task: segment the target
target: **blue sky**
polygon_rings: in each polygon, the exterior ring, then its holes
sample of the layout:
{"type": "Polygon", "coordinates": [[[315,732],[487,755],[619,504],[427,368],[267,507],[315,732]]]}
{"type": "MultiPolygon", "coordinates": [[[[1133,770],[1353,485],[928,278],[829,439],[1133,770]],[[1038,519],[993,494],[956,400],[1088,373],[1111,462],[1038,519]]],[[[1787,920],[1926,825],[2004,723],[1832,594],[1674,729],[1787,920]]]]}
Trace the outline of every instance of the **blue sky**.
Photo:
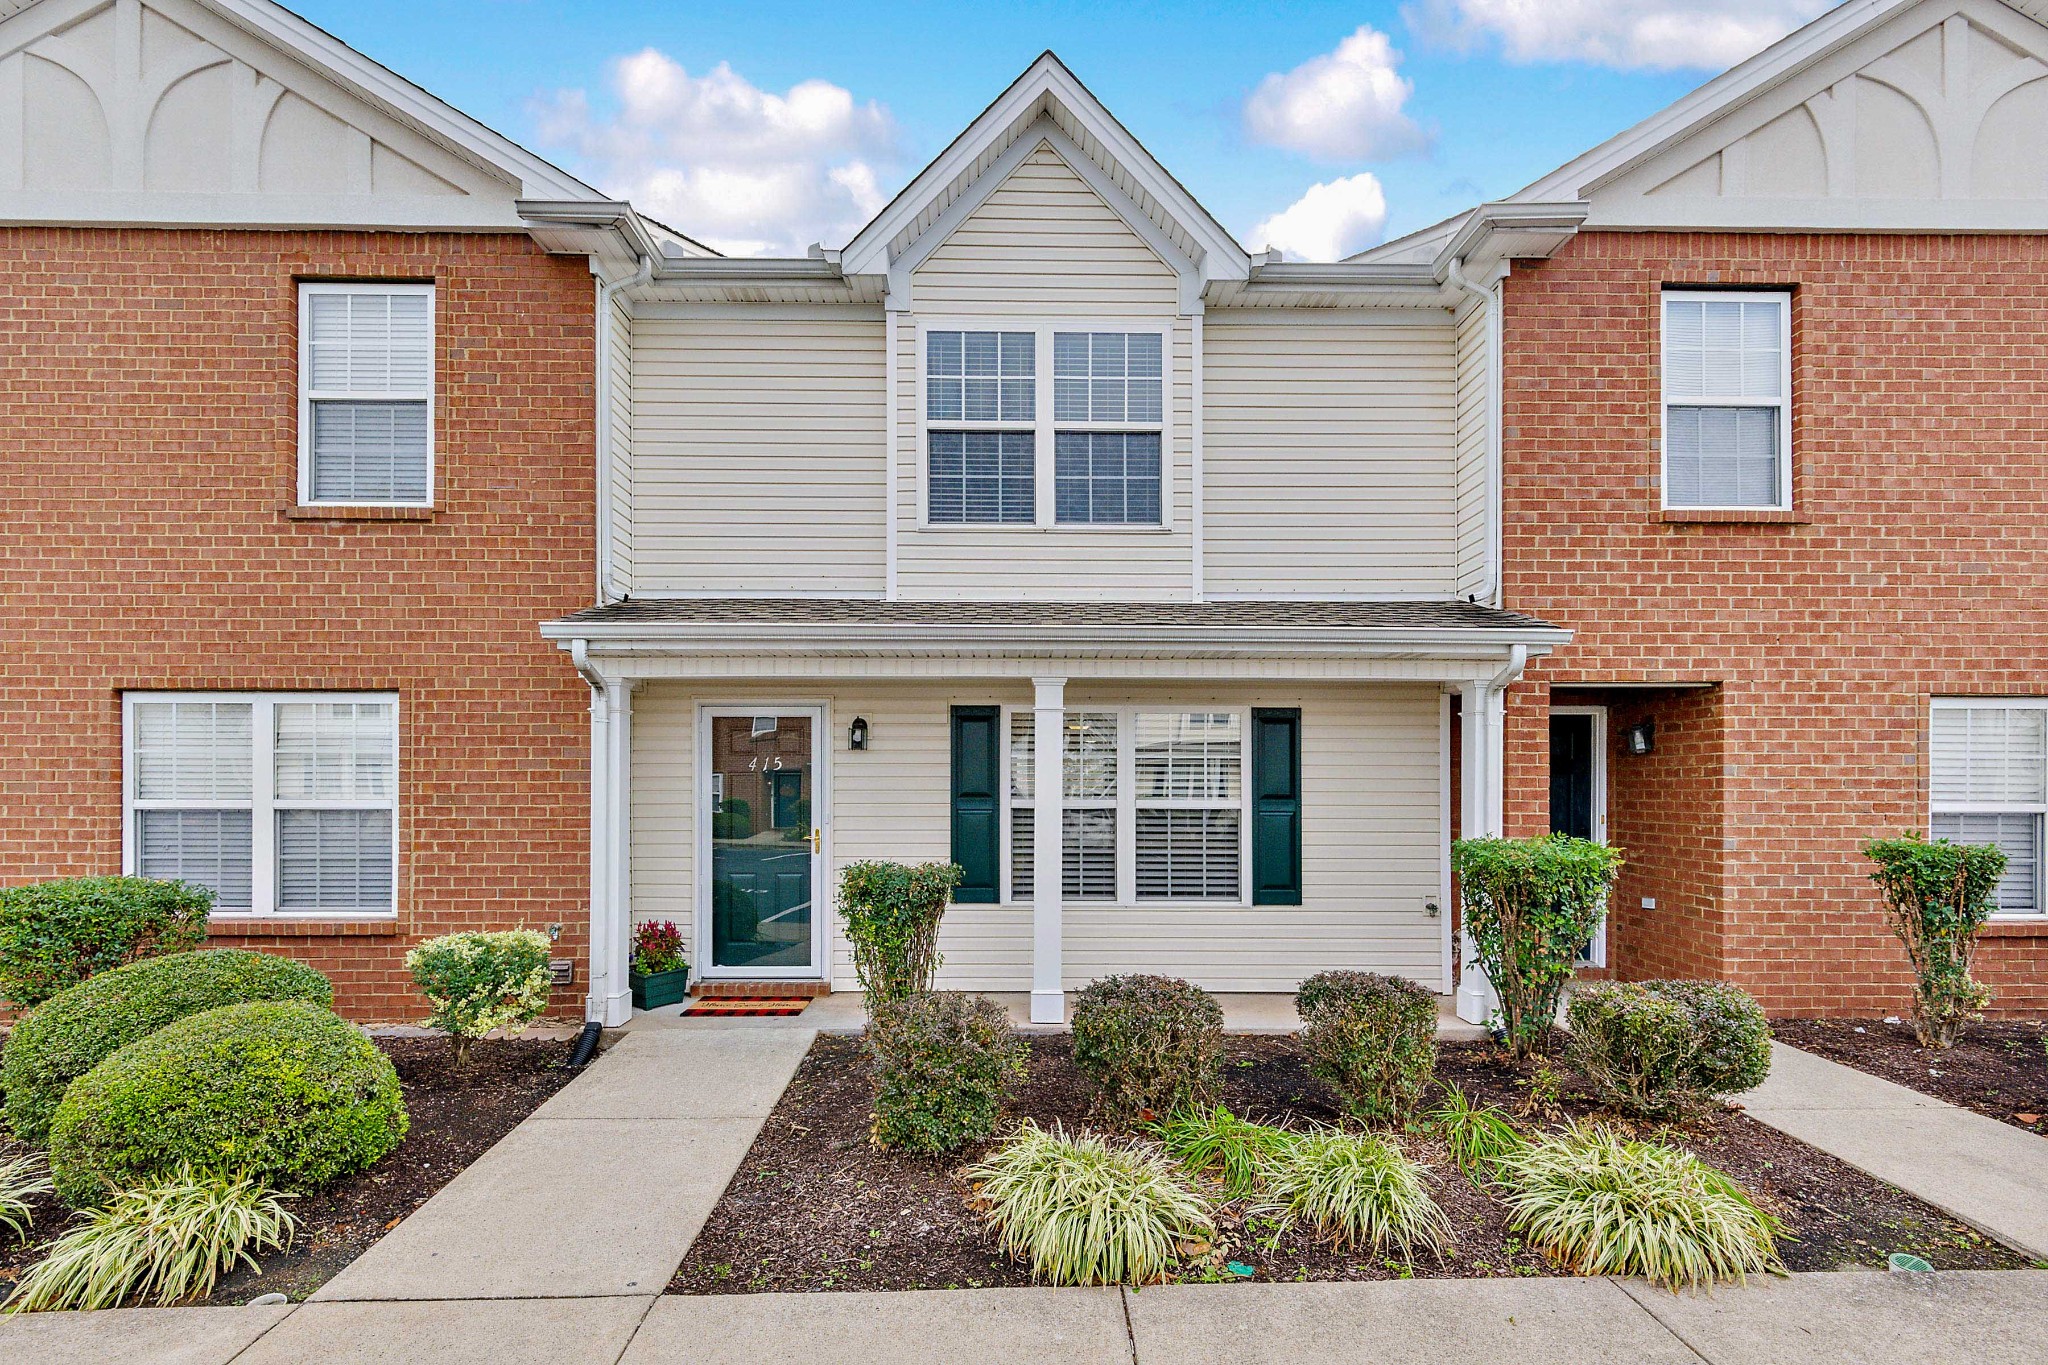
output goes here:
{"type": "Polygon", "coordinates": [[[1827,7],[1831,0],[1412,0],[1408,3],[1244,5],[921,4],[834,8],[756,0],[744,5],[522,0],[287,0],[305,16],[476,117],[684,230],[733,252],[797,252],[812,239],[836,246],[1045,48],[1051,47],[1223,223],[1254,249],[1273,243],[1306,258],[1354,250],[1512,190],[1645,116],[1827,7]]]}

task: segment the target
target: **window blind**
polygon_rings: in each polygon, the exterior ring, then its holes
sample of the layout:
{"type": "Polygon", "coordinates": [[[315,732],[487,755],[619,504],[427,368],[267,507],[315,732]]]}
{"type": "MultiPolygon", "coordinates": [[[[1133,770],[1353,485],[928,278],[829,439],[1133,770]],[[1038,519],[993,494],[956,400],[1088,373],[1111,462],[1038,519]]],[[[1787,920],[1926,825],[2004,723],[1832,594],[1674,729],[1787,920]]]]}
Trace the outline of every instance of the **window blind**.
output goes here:
{"type": "Polygon", "coordinates": [[[1932,707],[1929,739],[1930,833],[1962,843],[1996,846],[2007,855],[2007,867],[1995,894],[1996,909],[2002,914],[2039,914],[2044,910],[2042,851],[2044,820],[2048,820],[2048,711],[2040,707],[1939,701],[1932,707]]]}
{"type": "Polygon", "coordinates": [[[432,290],[365,286],[307,286],[304,301],[306,419],[304,495],[317,502],[426,503],[430,496],[431,435],[430,404],[433,383],[432,290]]]}

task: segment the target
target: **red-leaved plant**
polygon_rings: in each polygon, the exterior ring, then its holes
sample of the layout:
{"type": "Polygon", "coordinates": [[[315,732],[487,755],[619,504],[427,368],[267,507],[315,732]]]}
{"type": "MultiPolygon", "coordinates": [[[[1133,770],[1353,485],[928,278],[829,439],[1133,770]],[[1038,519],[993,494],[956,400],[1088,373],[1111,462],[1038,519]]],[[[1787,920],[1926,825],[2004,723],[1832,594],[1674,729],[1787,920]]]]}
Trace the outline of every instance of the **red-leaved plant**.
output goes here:
{"type": "Polygon", "coordinates": [[[632,960],[633,970],[644,976],[687,968],[680,929],[672,922],[664,920],[644,922],[636,927],[632,960]]]}

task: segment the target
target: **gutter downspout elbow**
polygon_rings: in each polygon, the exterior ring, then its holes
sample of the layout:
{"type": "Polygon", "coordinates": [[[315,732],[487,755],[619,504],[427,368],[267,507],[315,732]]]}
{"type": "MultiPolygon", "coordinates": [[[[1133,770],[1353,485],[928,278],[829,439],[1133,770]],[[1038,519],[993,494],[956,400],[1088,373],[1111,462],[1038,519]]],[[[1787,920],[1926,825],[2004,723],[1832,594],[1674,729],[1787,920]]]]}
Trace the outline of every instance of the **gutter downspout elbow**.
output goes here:
{"type": "Polygon", "coordinates": [[[615,300],[622,291],[650,282],[655,266],[651,256],[640,254],[636,271],[632,275],[610,283],[599,282],[595,323],[596,395],[596,455],[597,567],[596,602],[601,605],[614,599],[611,524],[614,513],[612,489],[614,459],[612,425],[612,323],[615,300]]]}
{"type": "Polygon", "coordinates": [[[1508,659],[1485,685],[1486,691],[1490,692],[1499,690],[1519,678],[1526,668],[1528,657],[1528,647],[1523,644],[1515,644],[1510,647],[1508,659]]]}
{"type": "Polygon", "coordinates": [[[1488,352],[1485,457],[1487,469],[1486,543],[1480,591],[1473,596],[1484,605],[1499,607],[1501,591],[1502,468],[1504,463],[1501,450],[1502,323],[1498,296],[1493,290],[1474,283],[1465,273],[1463,257],[1453,257],[1448,263],[1446,278],[1451,284],[1478,300],[1485,313],[1488,352]]]}

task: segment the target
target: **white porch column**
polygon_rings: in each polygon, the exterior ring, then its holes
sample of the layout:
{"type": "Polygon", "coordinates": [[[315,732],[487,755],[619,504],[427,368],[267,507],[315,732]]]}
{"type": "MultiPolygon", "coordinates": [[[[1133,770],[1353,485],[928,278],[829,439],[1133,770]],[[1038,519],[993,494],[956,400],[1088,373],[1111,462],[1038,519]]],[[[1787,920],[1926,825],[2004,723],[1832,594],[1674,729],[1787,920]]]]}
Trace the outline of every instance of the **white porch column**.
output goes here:
{"type": "Polygon", "coordinates": [[[609,1027],[627,1023],[631,1013],[628,973],[630,961],[630,757],[632,680],[609,677],[601,690],[593,687],[591,711],[591,827],[590,984],[586,1016],[609,1027]]]}
{"type": "MultiPolygon", "coordinates": [[[[1463,837],[1497,836],[1503,829],[1504,719],[1504,690],[1488,681],[1475,680],[1460,685],[1461,765],[1461,824],[1463,837]]],[[[1459,1018],[1469,1023],[1486,1023],[1498,1007],[1498,1000],[1477,960],[1476,947],[1470,933],[1461,931],[1461,972],[1455,1007],[1459,1018]]]]}
{"type": "Polygon", "coordinates": [[[1033,741],[1034,769],[1033,949],[1030,1018],[1033,1023],[1062,1023],[1065,1019],[1062,962],[1062,913],[1064,824],[1062,807],[1064,787],[1063,696],[1066,679],[1062,677],[1033,678],[1035,692],[1033,741]]]}

